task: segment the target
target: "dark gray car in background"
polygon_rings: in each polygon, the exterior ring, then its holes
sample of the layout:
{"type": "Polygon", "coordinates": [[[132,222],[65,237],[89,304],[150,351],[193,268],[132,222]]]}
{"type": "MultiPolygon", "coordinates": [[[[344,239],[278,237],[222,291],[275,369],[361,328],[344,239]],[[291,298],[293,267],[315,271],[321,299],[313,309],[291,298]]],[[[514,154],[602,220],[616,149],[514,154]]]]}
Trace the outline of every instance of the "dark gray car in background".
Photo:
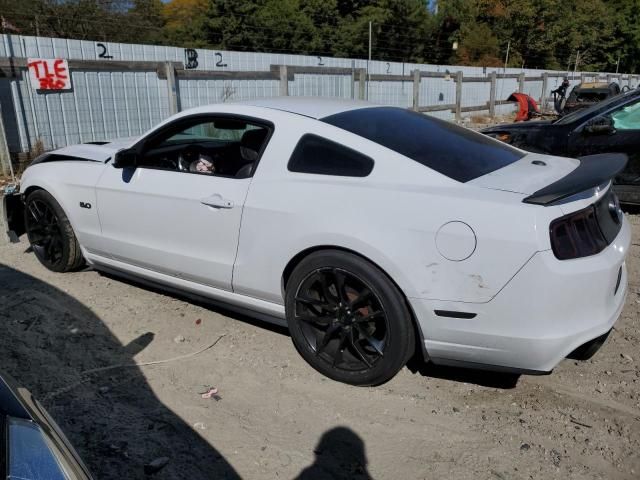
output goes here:
{"type": "Polygon", "coordinates": [[[46,411],[27,389],[18,386],[12,378],[0,372],[0,478],[5,479],[34,480],[88,480],[92,478],[86,467],[63,433],[46,411]]]}

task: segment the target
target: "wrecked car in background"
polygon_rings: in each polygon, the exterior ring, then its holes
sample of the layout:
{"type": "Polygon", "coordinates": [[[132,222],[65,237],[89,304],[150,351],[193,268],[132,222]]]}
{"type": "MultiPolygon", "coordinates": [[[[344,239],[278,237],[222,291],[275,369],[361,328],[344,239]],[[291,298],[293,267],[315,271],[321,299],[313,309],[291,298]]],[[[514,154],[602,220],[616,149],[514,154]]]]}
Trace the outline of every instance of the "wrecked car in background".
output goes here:
{"type": "Polygon", "coordinates": [[[480,130],[484,134],[528,151],[561,156],[575,157],[603,153],[626,153],[629,158],[626,168],[614,178],[614,188],[621,202],[631,204],[640,204],[640,90],[636,89],[601,102],[584,109],[580,109],[555,121],[536,121],[499,125],[480,130]]]}
{"type": "Polygon", "coordinates": [[[592,82],[585,82],[577,85],[573,88],[560,112],[561,115],[565,115],[577,110],[585,108],[615,96],[621,93],[621,89],[618,83],[592,82]]]}
{"type": "Polygon", "coordinates": [[[27,480],[91,480],[91,475],[76,452],[55,422],[27,389],[18,386],[8,375],[0,373],[0,478],[27,480]]]}

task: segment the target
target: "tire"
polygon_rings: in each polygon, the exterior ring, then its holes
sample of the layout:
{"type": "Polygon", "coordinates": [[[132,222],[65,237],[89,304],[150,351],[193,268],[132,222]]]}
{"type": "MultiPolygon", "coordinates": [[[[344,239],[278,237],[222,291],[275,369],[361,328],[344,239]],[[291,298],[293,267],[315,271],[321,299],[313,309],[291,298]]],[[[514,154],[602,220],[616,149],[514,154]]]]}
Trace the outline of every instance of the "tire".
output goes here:
{"type": "Polygon", "coordinates": [[[36,190],[28,195],[25,202],[24,217],[28,240],[38,260],[48,269],[55,272],[67,272],[76,270],[84,264],[80,247],[68,218],[53,196],[44,190],[36,190]]]}
{"type": "Polygon", "coordinates": [[[351,253],[335,250],[326,250],[310,254],[297,265],[291,274],[286,286],[286,316],[293,343],[300,354],[317,371],[334,380],[357,386],[379,385],[391,379],[406,363],[415,351],[414,331],[411,316],[402,294],[385,273],[364,259],[351,253]]]}

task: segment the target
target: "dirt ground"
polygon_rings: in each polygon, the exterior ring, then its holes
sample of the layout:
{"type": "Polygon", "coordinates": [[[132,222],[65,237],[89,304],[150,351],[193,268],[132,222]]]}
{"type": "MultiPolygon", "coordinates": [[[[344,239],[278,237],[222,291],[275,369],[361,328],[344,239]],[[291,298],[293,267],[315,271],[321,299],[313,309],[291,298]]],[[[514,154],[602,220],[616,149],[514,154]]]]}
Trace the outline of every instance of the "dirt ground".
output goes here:
{"type": "Polygon", "coordinates": [[[144,465],[163,456],[169,461],[152,479],[207,479],[230,478],[261,479],[369,478],[384,479],[640,479],[640,216],[631,216],[635,239],[628,258],[630,288],[625,309],[608,342],[592,360],[585,362],[563,361],[549,377],[522,377],[426,366],[414,373],[406,368],[390,382],[377,388],[354,388],[328,380],[307,366],[296,352],[284,330],[88,271],[61,275],[46,271],[27,250],[27,242],[0,247],[0,369],[9,373],[41,399],[98,479],[145,478],[144,465]],[[200,397],[212,385],[219,389],[219,400],[200,397]],[[187,355],[191,356],[161,364],[131,367],[131,364],[168,360],[187,355]],[[215,346],[198,353],[222,336],[215,346]]]}

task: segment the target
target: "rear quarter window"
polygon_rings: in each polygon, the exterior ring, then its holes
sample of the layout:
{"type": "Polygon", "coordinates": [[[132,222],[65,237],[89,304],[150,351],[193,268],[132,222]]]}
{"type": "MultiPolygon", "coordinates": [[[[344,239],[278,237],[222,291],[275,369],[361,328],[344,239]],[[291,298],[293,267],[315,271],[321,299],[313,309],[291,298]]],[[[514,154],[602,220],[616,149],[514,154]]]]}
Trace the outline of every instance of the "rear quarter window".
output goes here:
{"type": "Polygon", "coordinates": [[[322,121],[356,134],[397,152],[423,165],[460,182],[466,182],[504,167],[522,158],[526,153],[486,136],[446,121],[404,109],[391,107],[373,107],[347,111],[323,118],[322,121]]]}
{"type": "Polygon", "coordinates": [[[375,163],[372,159],[354,150],[324,138],[311,134],[305,134],[300,139],[293,152],[288,164],[288,170],[293,172],[326,175],[352,177],[367,177],[371,172],[375,163]]]}

